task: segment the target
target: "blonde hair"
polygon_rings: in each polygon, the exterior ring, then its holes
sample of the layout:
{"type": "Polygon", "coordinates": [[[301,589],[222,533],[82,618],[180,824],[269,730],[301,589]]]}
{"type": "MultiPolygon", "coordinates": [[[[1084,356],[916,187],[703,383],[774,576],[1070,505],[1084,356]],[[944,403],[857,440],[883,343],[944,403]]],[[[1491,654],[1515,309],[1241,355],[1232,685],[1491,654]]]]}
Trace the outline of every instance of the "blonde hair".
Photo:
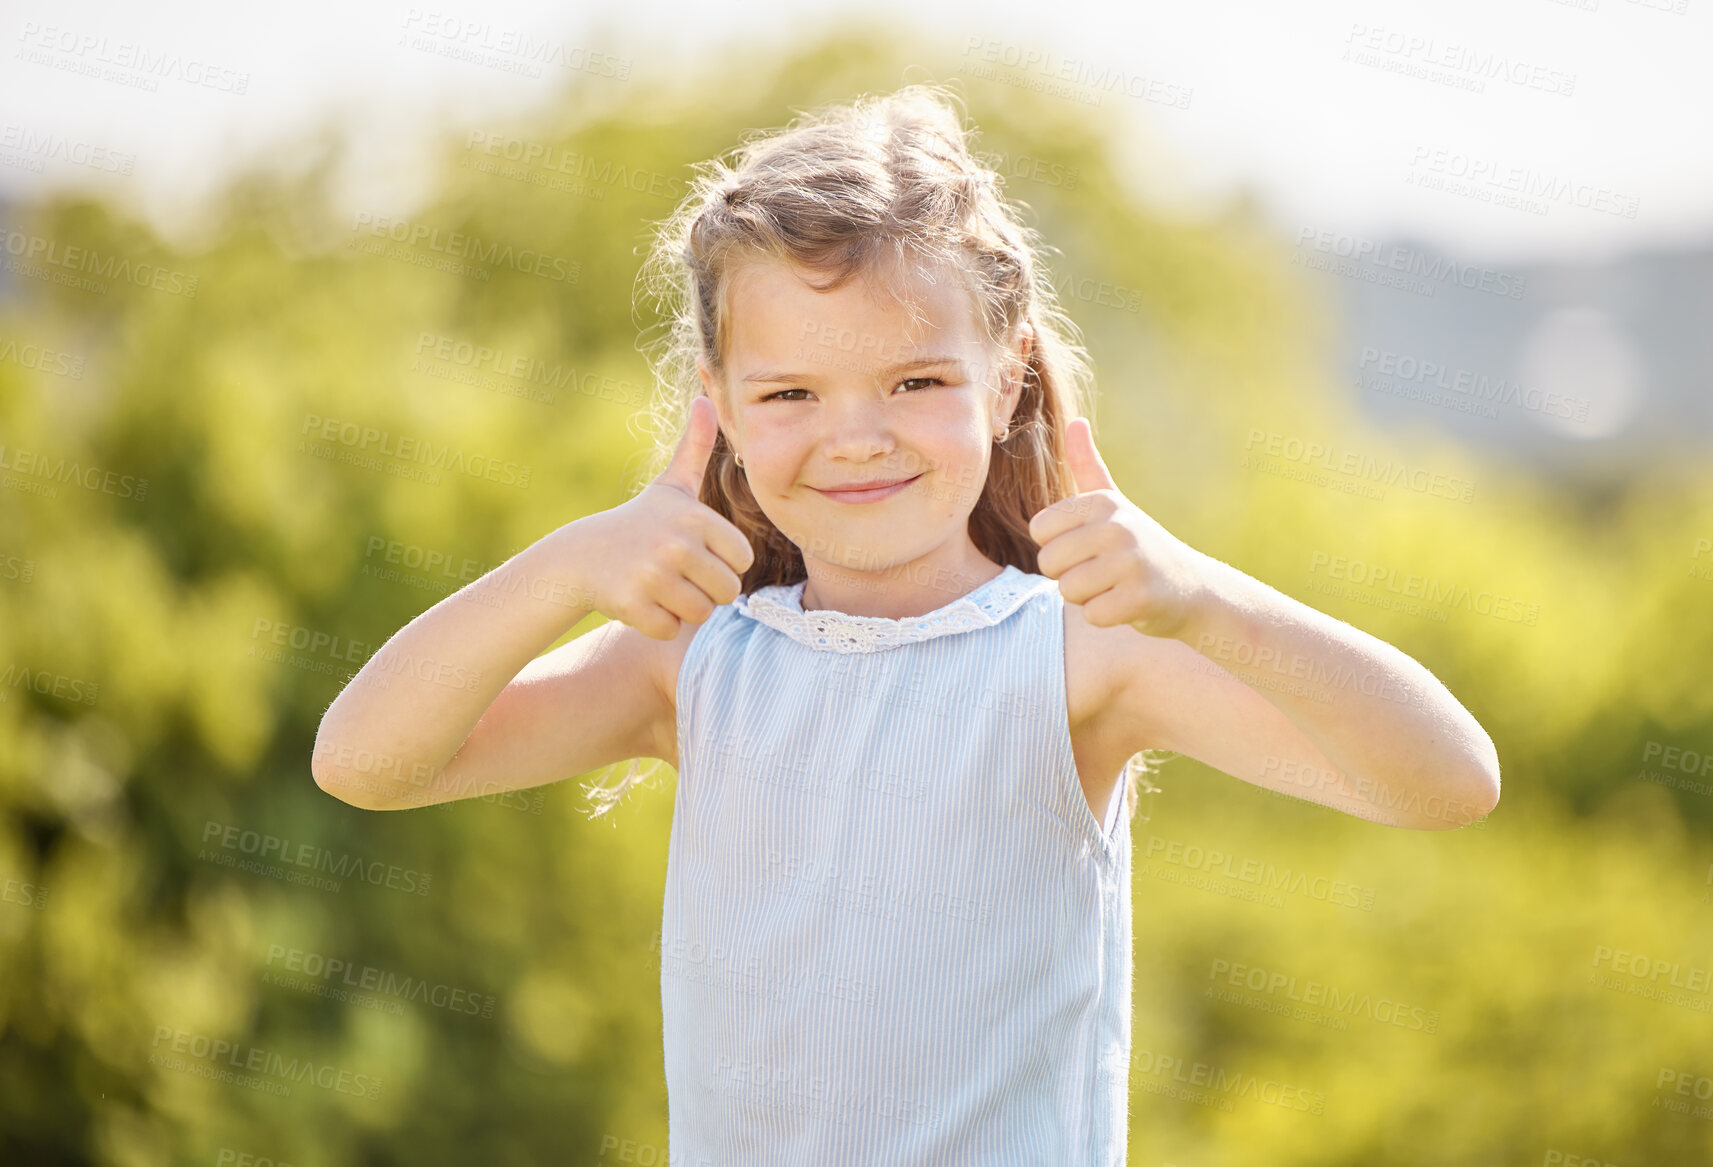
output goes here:
{"type": "MultiPolygon", "coordinates": [[[[660,225],[638,281],[660,306],[663,336],[643,346],[658,382],[648,413],[657,435],[641,481],[646,484],[664,470],[684,430],[691,401],[700,393],[699,359],[723,382],[732,276],[744,262],[768,258],[825,278],[817,290],[835,289],[859,275],[903,302],[903,274],[939,265],[961,274],[973,296],[985,343],[1006,355],[1006,372],[1022,384],[1019,399],[969,520],[970,539],[990,560],[1035,574],[1038,564],[1028,522],[1040,510],[1076,492],[1064,449],[1064,428],[1092,404],[1092,369],[1075,324],[1061,311],[1038,237],[1001,193],[1003,177],[972,151],[956,94],[939,85],[913,83],[892,93],[806,111],[781,130],[746,133],[731,165],[719,159],[700,164],[683,203],[660,225]],[[1034,338],[1021,369],[1009,350],[1026,325],[1034,338]]],[[[756,558],[741,580],[743,593],[807,578],[802,552],[762,513],[722,431],[715,438],[699,499],[745,533],[756,558]]],[[[1126,804],[1130,818],[1136,813],[1137,778],[1148,766],[1140,753],[1127,766],[1126,804]]],[[[636,780],[634,769],[616,788],[590,788],[605,810],[636,780]]]]}

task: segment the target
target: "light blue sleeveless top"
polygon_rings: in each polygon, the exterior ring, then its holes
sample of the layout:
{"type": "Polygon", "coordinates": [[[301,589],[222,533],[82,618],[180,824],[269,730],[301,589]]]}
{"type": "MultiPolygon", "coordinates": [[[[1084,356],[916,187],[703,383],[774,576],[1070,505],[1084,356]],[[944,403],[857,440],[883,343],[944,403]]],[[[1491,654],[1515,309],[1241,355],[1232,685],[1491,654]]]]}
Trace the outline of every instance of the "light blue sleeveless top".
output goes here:
{"type": "Polygon", "coordinates": [[[678,776],[659,943],[670,1164],[727,1167],[816,1164],[1113,1166],[1126,1158],[1132,967],[1129,826],[1115,829],[1121,785],[1103,830],[1079,784],[1068,728],[1062,598],[1055,580],[1007,565],[1000,575],[932,613],[898,620],[801,609],[802,583],[762,588],[716,609],[687,645],[677,685],[678,776]]]}

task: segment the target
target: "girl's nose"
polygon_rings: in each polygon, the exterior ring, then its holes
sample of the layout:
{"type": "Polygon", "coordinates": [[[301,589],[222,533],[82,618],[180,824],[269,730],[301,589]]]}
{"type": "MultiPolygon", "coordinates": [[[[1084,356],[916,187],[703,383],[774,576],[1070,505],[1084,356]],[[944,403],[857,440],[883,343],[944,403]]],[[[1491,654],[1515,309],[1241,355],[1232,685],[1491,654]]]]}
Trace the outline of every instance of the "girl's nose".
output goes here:
{"type": "Polygon", "coordinates": [[[863,404],[854,408],[840,411],[832,423],[823,445],[829,457],[855,462],[864,461],[890,453],[896,448],[896,443],[878,405],[863,404]]]}

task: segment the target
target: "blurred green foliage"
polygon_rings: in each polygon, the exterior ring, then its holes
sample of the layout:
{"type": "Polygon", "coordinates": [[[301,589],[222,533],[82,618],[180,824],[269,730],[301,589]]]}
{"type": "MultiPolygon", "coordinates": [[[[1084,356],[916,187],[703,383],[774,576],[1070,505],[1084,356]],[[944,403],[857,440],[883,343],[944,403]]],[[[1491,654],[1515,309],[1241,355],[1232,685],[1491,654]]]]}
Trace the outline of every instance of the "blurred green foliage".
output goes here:
{"type": "MultiPolygon", "coordinates": [[[[117,207],[63,197],[13,209],[10,231],[195,276],[194,296],[112,278],[98,291],[15,270],[6,275],[0,339],[70,353],[81,373],[0,359],[0,668],[0,1162],[211,1165],[242,1153],[294,1164],[665,1162],[656,936],[672,795],[668,779],[592,823],[576,784],[393,814],[354,810],[317,790],[307,764],[318,718],[356,664],[432,601],[563,523],[627,499],[648,435],[637,419],[650,382],[636,339],[654,320],[631,292],[647,236],[697,162],[808,105],[896,87],[910,57],[891,34],[857,28],[777,60],[722,61],[675,92],[569,90],[559,110],[494,132],[649,174],[648,183],[562,180],[449,139],[433,200],[402,218],[562,258],[574,281],[498,265],[483,279],[431,269],[423,245],[374,255],[360,216],[332,209],[329,178],[341,144],[299,179],[255,172],[234,183],[198,246],[173,246],[117,207]],[[436,484],[326,458],[325,418],[527,466],[527,487],[450,471],[436,484]],[[551,372],[523,382],[435,357],[442,344],[484,346],[551,372]],[[347,873],[328,888],[303,879],[326,859],[347,873]]],[[[1713,818],[1708,795],[1640,779],[1649,743],[1713,749],[1713,581],[1695,574],[1694,542],[1713,534],[1713,474],[1652,465],[1602,506],[1425,432],[1408,440],[1367,429],[1325,371],[1332,309],[1245,209],[1190,223],[1141,205],[1112,156],[1110,113],[968,78],[979,148],[1075,169],[1077,181],[1011,177],[1064,271],[1140,292],[1137,313],[1066,295],[1099,370],[1098,441],[1124,492],[1189,543],[1400,647],[1431,668],[1492,732],[1504,767],[1504,801],[1488,823],[1453,833],[1396,831],[1263,791],[1181,759],[1167,765],[1137,822],[1133,1163],[1195,1165],[1523,1164],[1580,1154],[1622,1164],[1713,1162],[1713,1123],[1666,1109],[1662,1070],[1713,1079],[1707,987],[1664,1002],[1633,991],[1713,967],[1713,818]],[[1380,500],[1245,468],[1254,430],[1399,458],[1478,483],[1472,504],[1389,489],[1380,500]],[[1538,603],[1532,626],[1454,609],[1441,621],[1311,590],[1315,551],[1384,564],[1538,603]],[[1195,884],[1196,868],[1166,860],[1174,841],[1350,883],[1372,899],[1366,911],[1291,892],[1258,901],[1195,884]],[[1289,1012],[1289,994],[1232,987],[1236,965],[1434,1014],[1432,1033],[1352,1007],[1289,1012]],[[1316,1114],[1242,1095],[1208,1106],[1169,1093],[1217,1074],[1281,1082],[1323,1100],[1316,1114]],[[1615,975],[1603,950],[1643,953],[1679,968],[1656,978],[1615,975]]]]}

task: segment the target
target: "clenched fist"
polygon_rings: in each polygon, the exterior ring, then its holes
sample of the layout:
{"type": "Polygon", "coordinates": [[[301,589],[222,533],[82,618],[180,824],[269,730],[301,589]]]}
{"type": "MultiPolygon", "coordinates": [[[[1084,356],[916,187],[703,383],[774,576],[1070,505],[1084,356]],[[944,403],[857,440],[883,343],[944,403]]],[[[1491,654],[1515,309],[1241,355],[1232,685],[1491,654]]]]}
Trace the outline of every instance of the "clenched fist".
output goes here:
{"type": "Polygon", "coordinates": [[[1029,533],[1038,545],[1038,573],[1057,580],[1065,601],[1083,606],[1085,618],[1090,625],[1108,627],[1128,623],[1147,636],[1172,637],[1181,629],[1205,593],[1206,557],[1176,538],[1119,492],[1096,448],[1087,419],[1072,419],[1066,431],[1067,455],[1078,493],[1041,510],[1030,520],[1029,533]]]}
{"type": "Polygon", "coordinates": [[[594,593],[596,610],[657,640],[673,640],[684,622],[700,624],[720,605],[732,602],[741,592],[741,575],[753,564],[754,552],[740,529],[698,499],[718,425],[716,410],[708,397],[699,394],[691,403],[687,428],[667,468],[636,496],[618,507],[577,521],[578,575],[582,584],[594,593]]]}

